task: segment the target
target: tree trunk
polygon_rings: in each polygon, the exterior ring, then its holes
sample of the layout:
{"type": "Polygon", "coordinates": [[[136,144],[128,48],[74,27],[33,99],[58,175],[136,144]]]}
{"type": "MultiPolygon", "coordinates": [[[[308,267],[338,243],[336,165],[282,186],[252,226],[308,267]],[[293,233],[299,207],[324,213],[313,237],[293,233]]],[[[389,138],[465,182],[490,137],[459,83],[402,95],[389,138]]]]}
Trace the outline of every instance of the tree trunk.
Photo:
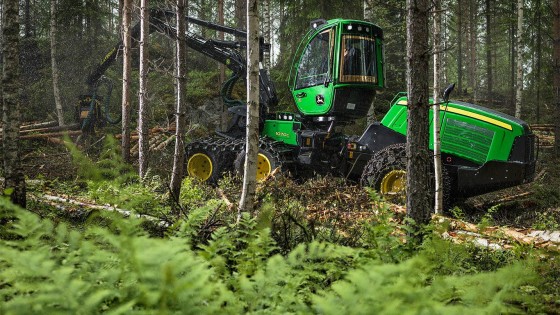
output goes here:
{"type": "Polygon", "coordinates": [[[185,63],[186,51],[186,40],[185,35],[186,27],[185,14],[186,0],[176,0],[176,17],[177,29],[176,52],[175,61],[176,59],[176,116],[175,147],[172,173],[170,186],[173,198],[177,201],[180,194],[181,182],[183,177],[185,153],[184,137],[186,125],[185,101],[186,95],[186,67],[185,63]]]}
{"type": "Polygon", "coordinates": [[[423,224],[428,222],[431,216],[429,187],[430,183],[430,156],[428,148],[429,137],[428,104],[428,86],[429,78],[428,69],[429,65],[428,28],[429,14],[428,0],[407,0],[407,74],[408,108],[407,112],[408,118],[406,155],[407,153],[407,213],[418,224],[423,224]]]}
{"type": "Polygon", "coordinates": [[[554,155],[556,158],[560,158],[560,0],[553,0],[553,60],[553,88],[554,94],[555,112],[556,118],[554,119],[555,123],[554,151],[554,155]]]}
{"type": "Polygon", "coordinates": [[[510,104],[515,112],[515,88],[516,84],[515,75],[515,64],[516,56],[515,58],[516,50],[516,46],[515,42],[516,36],[516,27],[515,20],[514,16],[516,11],[514,6],[516,5],[515,1],[511,1],[511,13],[512,15],[510,21],[510,44],[511,46],[510,57],[510,104]]]}
{"type": "Polygon", "coordinates": [[[541,0],[536,0],[536,23],[537,27],[536,42],[536,123],[538,124],[540,121],[541,93],[541,84],[542,80],[541,76],[542,58],[542,15],[541,0]]]}
{"type": "Polygon", "coordinates": [[[517,23],[518,21],[517,30],[517,39],[516,43],[517,53],[517,81],[516,86],[515,109],[515,117],[520,119],[521,115],[521,103],[522,99],[523,79],[522,41],[523,31],[523,0],[518,0],[517,16],[518,16],[517,23]]]}
{"type": "Polygon", "coordinates": [[[469,4],[469,22],[468,24],[469,28],[468,32],[469,38],[469,68],[468,75],[469,85],[472,89],[473,102],[476,102],[478,97],[478,82],[476,78],[477,70],[477,56],[476,52],[477,46],[477,36],[478,32],[477,27],[477,5],[476,0],[471,0],[469,4]]]}
{"type": "Polygon", "coordinates": [[[140,73],[139,90],[139,102],[138,125],[138,133],[139,137],[138,141],[139,145],[139,174],[140,178],[144,179],[148,166],[148,156],[149,152],[148,143],[149,137],[147,116],[148,100],[148,67],[149,23],[149,0],[141,0],[141,23],[140,46],[140,62],[139,69],[140,73]]]}
{"type": "MultiPolygon", "coordinates": [[[[368,21],[369,22],[373,22],[373,0],[365,0],[364,3],[364,20],[368,21]]],[[[367,113],[366,120],[367,124],[369,125],[375,122],[376,119],[375,114],[375,98],[373,98],[367,113]]]]}
{"type": "MultiPolygon", "coordinates": [[[[226,104],[222,100],[222,104],[221,123],[220,128],[222,131],[227,129],[228,121],[228,113],[226,104]]],[[[218,23],[223,26],[225,21],[224,16],[224,0],[218,0],[218,23]]],[[[219,89],[222,86],[226,79],[226,69],[224,64],[220,63],[218,65],[220,74],[219,89]]],[[[224,41],[224,32],[218,32],[219,39],[224,41]]]]}
{"type": "Polygon", "coordinates": [[[458,0],[457,3],[458,8],[457,13],[458,16],[457,21],[457,87],[459,94],[463,94],[463,53],[463,46],[462,48],[463,40],[463,23],[462,19],[463,13],[463,0],[458,0]]]}
{"type": "Polygon", "coordinates": [[[246,26],[246,15],[247,0],[235,0],[235,18],[236,26],[239,28],[245,28],[246,26]]]}
{"type": "Polygon", "coordinates": [[[9,194],[11,201],[25,208],[26,205],[26,187],[21,165],[19,147],[20,111],[21,86],[19,56],[19,24],[18,20],[19,10],[19,5],[18,0],[4,0],[3,5],[4,17],[2,33],[4,42],[2,47],[3,57],[2,91],[3,111],[3,167],[4,165],[3,174],[5,178],[3,190],[5,194],[9,194]]]}
{"type": "Polygon", "coordinates": [[[433,140],[434,162],[435,192],[435,213],[438,214],[442,213],[443,209],[442,167],[441,158],[440,124],[439,102],[439,92],[441,88],[440,81],[441,83],[440,74],[444,72],[441,68],[441,60],[440,55],[442,50],[441,47],[441,19],[442,15],[441,10],[441,0],[433,0],[434,5],[433,32],[433,44],[434,48],[433,63],[433,117],[433,140]]]}
{"type": "Polygon", "coordinates": [[[489,100],[492,101],[493,87],[493,80],[492,57],[492,34],[491,11],[491,0],[486,0],[486,57],[487,79],[487,95],[489,100]]]}
{"type": "Polygon", "coordinates": [[[131,97],[131,70],[132,66],[131,59],[131,36],[130,29],[132,4],[130,0],[124,0],[122,25],[123,29],[123,76],[122,99],[122,137],[121,141],[122,153],[122,157],[126,164],[130,162],[130,121],[131,103],[130,105],[131,97]]]}
{"type": "MultiPolygon", "coordinates": [[[[263,36],[266,43],[272,44],[273,40],[272,41],[271,27],[271,23],[270,0],[262,0],[264,5],[263,20],[262,25],[263,23],[263,36]]],[[[264,65],[265,69],[269,70],[271,66],[272,45],[270,47],[270,51],[264,53],[264,65]]]]}
{"type": "Polygon", "coordinates": [[[259,116],[259,63],[258,4],[258,0],[249,0],[247,8],[247,63],[248,67],[247,72],[247,113],[246,136],[245,155],[244,176],[242,193],[238,210],[238,222],[242,211],[253,212],[256,184],[257,162],[259,136],[258,132],[259,116]]]}
{"type": "Polygon", "coordinates": [[[57,15],[56,0],[51,0],[50,3],[51,16],[50,21],[50,35],[51,57],[52,74],[53,92],[55,101],[55,105],[58,121],[59,126],[65,126],[64,118],[64,114],[62,104],[61,96],[59,86],[59,70],[56,58],[58,45],[56,37],[57,35],[57,28],[56,17],[57,15]]]}

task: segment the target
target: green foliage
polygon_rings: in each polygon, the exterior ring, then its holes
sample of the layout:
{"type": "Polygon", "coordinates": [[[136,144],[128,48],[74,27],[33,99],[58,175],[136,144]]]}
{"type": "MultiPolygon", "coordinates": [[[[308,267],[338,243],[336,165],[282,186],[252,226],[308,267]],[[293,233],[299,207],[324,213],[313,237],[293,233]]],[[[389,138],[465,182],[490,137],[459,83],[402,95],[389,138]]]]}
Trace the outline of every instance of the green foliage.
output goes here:
{"type": "MultiPolygon", "coordinates": [[[[192,233],[213,212],[212,207],[193,209],[181,226],[180,232],[165,238],[151,238],[141,229],[139,221],[109,215],[108,228],[89,225],[78,231],[63,223],[55,224],[10,204],[6,199],[0,199],[1,218],[4,223],[0,228],[0,300],[0,314],[57,313],[87,314],[100,313],[185,313],[262,314],[266,313],[385,314],[408,313],[447,314],[482,313],[517,313],[535,310],[553,310],[558,287],[547,284],[558,275],[550,266],[554,259],[543,263],[535,260],[519,261],[519,257],[511,256],[494,264],[492,268],[480,267],[475,249],[451,243],[434,236],[416,254],[397,262],[386,263],[384,258],[370,252],[380,248],[358,249],[317,241],[298,245],[286,255],[280,255],[270,233],[271,214],[264,211],[257,218],[244,214],[240,222],[214,231],[209,242],[193,250],[189,244],[192,233]],[[537,303],[541,294],[549,304],[543,306],[537,303]],[[537,273],[548,279],[538,280],[537,273]]],[[[497,257],[502,254],[497,251],[486,255],[497,257]]],[[[379,239],[387,236],[377,233],[379,239]]]]}
{"type": "Polygon", "coordinates": [[[369,314],[373,313],[382,314],[401,314],[405,313],[416,314],[493,314],[522,312],[515,303],[519,302],[517,294],[519,287],[531,281],[534,277],[534,273],[521,264],[514,265],[501,269],[494,273],[483,273],[470,276],[452,276],[434,277],[429,263],[419,256],[399,264],[367,265],[362,268],[350,271],[346,279],[332,285],[332,290],[324,293],[314,298],[315,308],[319,313],[330,314],[369,314]]]}
{"type": "Polygon", "coordinates": [[[234,304],[233,296],[213,274],[206,263],[186,247],[181,238],[157,239],[149,238],[138,226],[138,221],[113,218],[117,233],[101,228],[89,228],[81,233],[63,224],[57,226],[28,212],[17,210],[12,213],[16,218],[11,226],[2,228],[19,237],[15,240],[3,239],[0,245],[0,277],[2,281],[0,285],[0,314],[54,313],[91,314],[109,311],[116,314],[167,312],[190,314],[217,313],[227,304],[232,313],[238,312],[234,304]]]}
{"type": "Polygon", "coordinates": [[[84,181],[88,189],[85,195],[99,203],[106,204],[143,214],[160,215],[166,215],[170,209],[167,203],[168,198],[165,193],[167,189],[162,180],[156,176],[147,176],[142,182],[130,165],[124,163],[118,149],[118,145],[113,137],[108,136],[106,139],[97,162],[88,157],[69,141],[67,145],[78,170],[79,179],[84,181]]]}

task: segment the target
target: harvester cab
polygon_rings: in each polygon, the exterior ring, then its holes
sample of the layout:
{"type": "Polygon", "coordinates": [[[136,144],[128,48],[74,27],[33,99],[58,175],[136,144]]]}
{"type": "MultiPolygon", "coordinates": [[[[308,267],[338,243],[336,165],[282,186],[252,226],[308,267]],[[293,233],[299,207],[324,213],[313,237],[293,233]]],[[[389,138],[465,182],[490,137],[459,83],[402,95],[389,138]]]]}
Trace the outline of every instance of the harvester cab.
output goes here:
{"type": "Polygon", "coordinates": [[[352,20],[333,19],[328,21],[322,20],[312,21],[310,29],[301,42],[295,56],[289,83],[293,98],[303,121],[317,125],[325,124],[335,121],[339,123],[347,123],[359,118],[365,117],[375,95],[375,91],[384,87],[383,42],[383,31],[375,25],[367,22],[352,20]]]}

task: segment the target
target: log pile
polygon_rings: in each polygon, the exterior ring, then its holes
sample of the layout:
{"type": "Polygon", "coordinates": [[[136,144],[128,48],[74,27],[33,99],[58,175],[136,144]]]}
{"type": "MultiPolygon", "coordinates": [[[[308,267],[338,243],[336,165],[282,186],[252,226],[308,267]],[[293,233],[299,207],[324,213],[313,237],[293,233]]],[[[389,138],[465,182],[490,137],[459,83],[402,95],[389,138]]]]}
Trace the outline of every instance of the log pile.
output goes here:
{"type": "MultiPolygon", "coordinates": [[[[82,134],[79,124],[71,124],[64,126],[58,126],[58,123],[55,121],[49,121],[45,122],[35,122],[23,123],[20,127],[20,139],[42,139],[54,143],[62,143],[61,138],[65,136],[78,136],[82,134]]],[[[0,142],[2,139],[2,129],[0,129],[0,142]]]]}
{"type": "Polygon", "coordinates": [[[530,126],[532,131],[534,132],[539,139],[540,148],[549,149],[553,147],[555,134],[554,132],[555,126],[552,124],[535,124],[530,126]]]}
{"type": "MultiPolygon", "coordinates": [[[[163,128],[157,127],[149,130],[148,141],[149,152],[154,152],[161,151],[167,147],[175,139],[174,128],[163,128]]],[[[136,159],[139,155],[139,143],[138,141],[139,137],[137,132],[133,132],[131,135],[132,144],[131,152],[131,156],[136,159]]],[[[122,138],[122,135],[117,135],[116,138],[122,138]]]]}
{"type": "Polygon", "coordinates": [[[528,229],[519,229],[507,227],[490,226],[484,227],[460,220],[437,215],[433,217],[433,222],[438,226],[445,227],[445,232],[441,235],[445,238],[457,243],[471,242],[477,246],[485,247],[496,250],[512,249],[518,244],[531,246],[556,251],[560,251],[560,231],[544,231],[528,229]]]}
{"type": "MultiPolygon", "coordinates": [[[[50,143],[64,145],[63,137],[68,136],[75,138],[83,134],[78,123],[71,124],[64,126],[58,126],[57,121],[47,121],[45,122],[27,122],[22,124],[20,128],[20,139],[29,140],[44,140],[50,143]]],[[[175,139],[174,128],[172,127],[168,128],[156,127],[149,130],[149,151],[160,151],[166,148],[175,139]]],[[[138,157],[138,139],[139,137],[137,132],[132,132],[131,135],[132,146],[131,153],[133,157],[138,157]]],[[[114,136],[118,139],[122,139],[122,135],[121,134],[114,136]]],[[[2,139],[2,130],[0,127],[0,142],[2,139]]]]}

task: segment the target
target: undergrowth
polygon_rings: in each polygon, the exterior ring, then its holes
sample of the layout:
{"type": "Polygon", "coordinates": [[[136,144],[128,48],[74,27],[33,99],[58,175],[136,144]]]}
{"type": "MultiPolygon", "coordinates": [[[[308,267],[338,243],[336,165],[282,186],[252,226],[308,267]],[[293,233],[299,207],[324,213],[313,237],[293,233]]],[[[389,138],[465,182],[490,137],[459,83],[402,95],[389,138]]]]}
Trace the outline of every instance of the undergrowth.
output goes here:
{"type": "MultiPolygon", "coordinates": [[[[355,248],[324,242],[313,241],[296,245],[287,255],[281,255],[271,235],[270,220],[245,214],[239,224],[220,227],[213,232],[207,244],[193,250],[190,244],[196,236],[191,233],[192,227],[198,225],[196,217],[183,219],[174,233],[163,238],[150,237],[141,227],[139,220],[112,215],[109,227],[89,226],[80,231],[63,222],[58,224],[16,207],[3,198],[0,202],[2,220],[0,248],[0,314],[54,313],[91,314],[103,313],[118,314],[150,313],[221,314],[304,313],[343,314],[399,314],[404,312],[413,314],[522,313],[544,309],[539,300],[545,289],[538,276],[550,261],[543,262],[533,258],[504,260],[490,268],[479,268],[476,257],[469,255],[473,251],[434,236],[407,259],[388,263],[376,257],[384,256],[390,248],[355,248]]],[[[555,295],[547,294],[548,299],[553,300],[555,295]]]]}
{"type": "MultiPolygon", "coordinates": [[[[426,227],[423,244],[411,243],[405,218],[388,207],[374,191],[368,191],[333,178],[318,178],[297,184],[282,176],[259,185],[256,213],[243,215],[239,223],[235,224],[236,211],[228,206],[228,201],[235,201],[239,190],[236,179],[227,177],[215,188],[202,185],[191,179],[184,179],[180,200],[181,215],[171,217],[168,190],[155,175],[141,179],[119,161],[120,156],[111,152],[111,142],[100,163],[76,152],[81,176],[67,189],[98,201],[168,219],[171,224],[158,235],[146,230],[144,221],[131,217],[126,219],[116,213],[98,212],[91,214],[77,227],[72,220],[52,220],[14,206],[6,199],[0,199],[0,314],[60,313],[81,314],[142,314],[165,313],[192,314],[270,314],[287,313],[310,314],[455,314],[552,313],[560,311],[558,255],[520,246],[514,250],[495,250],[470,244],[455,244],[440,237],[433,226],[426,227]]],[[[482,224],[492,223],[489,216],[482,224]]]]}

